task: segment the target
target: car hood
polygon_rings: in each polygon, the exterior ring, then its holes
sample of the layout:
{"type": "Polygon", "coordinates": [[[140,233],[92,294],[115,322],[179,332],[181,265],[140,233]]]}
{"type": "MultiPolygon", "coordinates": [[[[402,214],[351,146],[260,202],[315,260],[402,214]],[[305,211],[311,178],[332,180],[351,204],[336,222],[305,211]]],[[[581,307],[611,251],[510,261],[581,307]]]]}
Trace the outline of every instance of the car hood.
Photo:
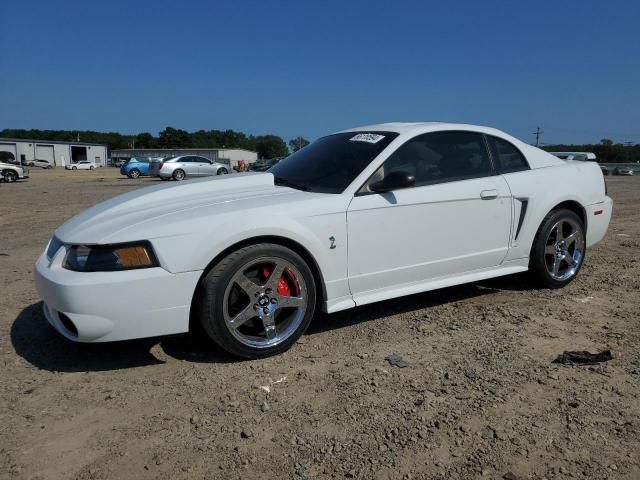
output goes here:
{"type": "Polygon", "coordinates": [[[113,198],[92,207],[72,218],[56,230],[55,234],[57,238],[66,243],[98,244],[132,240],[120,234],[124,231],[140,231],[139,227],[148,222],[169,221],[181,212],[192,213],[194,209],[207,209],[208,213],[212,207],[225,205],[225,210],[231,204],[237,208],[239,202],[245,202],[247,206],[262,204],[270,197],[303,193],[286,187],[275,186],[273,174],[267,173],[244,173],[159,185],[135,190],[113,198]]]}

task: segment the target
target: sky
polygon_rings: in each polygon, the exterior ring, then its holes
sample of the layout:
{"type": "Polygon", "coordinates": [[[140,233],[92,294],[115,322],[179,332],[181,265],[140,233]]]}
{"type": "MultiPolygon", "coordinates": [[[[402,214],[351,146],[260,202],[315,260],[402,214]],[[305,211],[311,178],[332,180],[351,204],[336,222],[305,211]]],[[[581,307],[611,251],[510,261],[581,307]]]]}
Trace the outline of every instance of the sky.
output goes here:
{"type": "Polygon", "coordinates": [[[62,1],[0,0],[0,128],[87,130],[156,134],[167,126],[188,130],[231,129],[259,135],[272,133],[288,139],[299,135],[311,139],[345,128],[388,121],[444,121],[479,124],[499,128],[532,143],[535,128],[541,126],[543,143],[599,142],[602,138],[640,143],[640,4],[635,0],[444,1],[256,1],[156,0],[62,1]]]}

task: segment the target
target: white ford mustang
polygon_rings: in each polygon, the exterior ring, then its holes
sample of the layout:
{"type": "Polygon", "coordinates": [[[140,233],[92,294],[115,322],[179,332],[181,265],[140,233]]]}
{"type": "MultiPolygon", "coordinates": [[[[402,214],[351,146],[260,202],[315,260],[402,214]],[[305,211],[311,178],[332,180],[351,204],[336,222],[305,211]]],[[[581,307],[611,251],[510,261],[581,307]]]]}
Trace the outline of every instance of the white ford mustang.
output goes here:
{"type": "Polygon", "coordinates": [[[437,123],[389,123],[353,129],[322,137],[265,172],[219,177],[140,189],[103,202],[72,218],[57,230],[36,265],[35,277],[47,320],[65,337],[80,342],[110,341],[179,333],[200,325],[216,344],[234,354],[252,359],[285,351],[303,334],[318,307],[330,312],[415,293],[529,270],[543,287],[563,287],[577,275],[584,261],[587,248],[604,238],[613,208],[597,163],[564,161],[497,130],[480,126],[437,123]]]}

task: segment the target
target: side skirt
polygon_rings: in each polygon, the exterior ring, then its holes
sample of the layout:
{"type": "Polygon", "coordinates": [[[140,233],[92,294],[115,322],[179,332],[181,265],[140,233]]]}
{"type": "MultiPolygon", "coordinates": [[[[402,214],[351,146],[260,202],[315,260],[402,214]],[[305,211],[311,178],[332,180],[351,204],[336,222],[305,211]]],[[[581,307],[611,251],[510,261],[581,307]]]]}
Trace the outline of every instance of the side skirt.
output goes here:
{"type": "Polygon", "coordinates": [[[529,258],[523,258],[504,262],[501,266],[467,272],[461,275],[455,275],[400,285],[394,288],[381,289],[364,292],[354,295],[352,300],[344,297],[325,303],[325,311],[331,313],[350,308],[376,302],[457,285],[485,280],[491,278],[523,272],[528,270],[529,258]]]}

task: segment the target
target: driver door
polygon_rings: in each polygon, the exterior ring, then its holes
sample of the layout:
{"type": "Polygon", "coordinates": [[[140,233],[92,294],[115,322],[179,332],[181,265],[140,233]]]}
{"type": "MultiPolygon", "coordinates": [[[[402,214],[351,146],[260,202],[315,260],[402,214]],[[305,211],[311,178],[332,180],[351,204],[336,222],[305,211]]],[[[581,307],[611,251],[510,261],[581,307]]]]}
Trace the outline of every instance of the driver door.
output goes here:
{"type": "Polygon", "coordinates": [[[361,304],[402,294],[402,288],[421,284],[433,280],[498,266],[506,256],[511,226],[511,195],[506,180],[494,173],[483,136],[474,132],[447,132],[430,133],[413,138],[396,150],[353,199],[347,211],[349,284],[355,301],[361,304]],[[415,176],[415,186],[385,193],[377,193],[369,187],[393,171],[406,172],[415,176]]]}

